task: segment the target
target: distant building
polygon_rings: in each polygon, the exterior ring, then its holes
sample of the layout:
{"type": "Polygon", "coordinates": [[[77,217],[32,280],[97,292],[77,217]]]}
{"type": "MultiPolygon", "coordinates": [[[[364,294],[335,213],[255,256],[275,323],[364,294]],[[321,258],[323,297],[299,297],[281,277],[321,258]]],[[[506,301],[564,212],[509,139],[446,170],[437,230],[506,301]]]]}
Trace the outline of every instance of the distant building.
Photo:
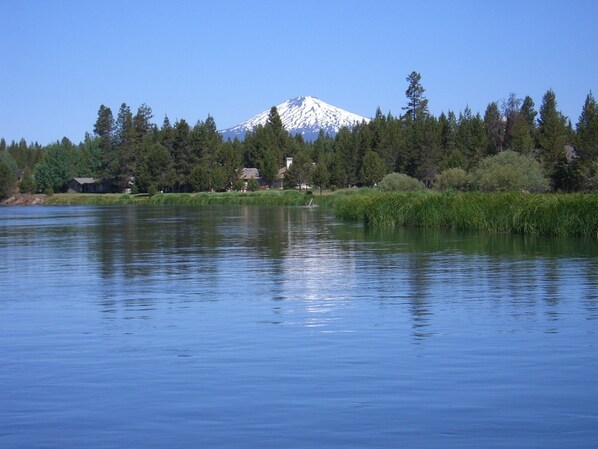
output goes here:
{"type": "Polygon", "coordinates": [[[79,177],[81,178],[73,178],[68,184],[68,193],[108,193],[112,191],[112,185],[109,181],[102,179],[79,177]]]}
{"type": "Polygon", "coordinates": [[[259,180],[260,176],[259,174],[259,170],[256,168],[243,168],[241,174],[240,173],[239,179],[246,181],[253,180],[251,179],[259,180]]]}

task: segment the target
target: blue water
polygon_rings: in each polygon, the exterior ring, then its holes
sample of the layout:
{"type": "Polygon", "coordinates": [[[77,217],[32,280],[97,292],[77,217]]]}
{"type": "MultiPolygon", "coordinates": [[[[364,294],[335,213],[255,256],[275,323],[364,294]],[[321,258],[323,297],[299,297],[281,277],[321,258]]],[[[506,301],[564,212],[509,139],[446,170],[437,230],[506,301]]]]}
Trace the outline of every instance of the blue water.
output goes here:
{"type": "Polygon", "coordinates": [[[337,220],[326,210],[299,208],[221,207],[204,208],[115,206],[111,207],[20,207],[0,209],[0,448],[186,448],[209,447],[251,448],[596,448],[598,443],[598,243],[592,240],[523,238],[422,230],[377,231],[337,220]]]}

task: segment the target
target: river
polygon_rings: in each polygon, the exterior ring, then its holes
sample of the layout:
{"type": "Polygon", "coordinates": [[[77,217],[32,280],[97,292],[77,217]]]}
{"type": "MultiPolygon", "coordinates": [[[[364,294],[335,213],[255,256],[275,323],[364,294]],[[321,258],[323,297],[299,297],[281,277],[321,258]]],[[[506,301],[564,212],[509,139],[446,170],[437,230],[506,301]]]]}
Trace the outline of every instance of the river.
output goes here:
{"type": "Polygon", "coordinates": [[[558,239],[406,229],[383,231],[340,221],[323,208],[110,206],[106,207],[0,207],[0,448],[202,448],[595,448],[598,437],[598,242],[590,239],[558,239]]]}

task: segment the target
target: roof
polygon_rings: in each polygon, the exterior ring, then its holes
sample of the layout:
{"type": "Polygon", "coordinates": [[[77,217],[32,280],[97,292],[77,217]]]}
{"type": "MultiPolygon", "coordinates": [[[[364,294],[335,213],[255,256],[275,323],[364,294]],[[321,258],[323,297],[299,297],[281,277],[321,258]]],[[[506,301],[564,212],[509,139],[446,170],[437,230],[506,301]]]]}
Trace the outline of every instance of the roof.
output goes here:
{"type": "Polygon", "coordinates": [[[240,179],[249,180],[254,179],[258,179],[259,177],[259,170],[256,168],[243,168],[242,172],[240,176],[240,179]]]}
{"type": "Polygon", "coordinates": [[[75,182],[79,183],[80,185],[87,184],[93,184],[97,182],[97,180],[93,178],[73,178],[75,182]]]}

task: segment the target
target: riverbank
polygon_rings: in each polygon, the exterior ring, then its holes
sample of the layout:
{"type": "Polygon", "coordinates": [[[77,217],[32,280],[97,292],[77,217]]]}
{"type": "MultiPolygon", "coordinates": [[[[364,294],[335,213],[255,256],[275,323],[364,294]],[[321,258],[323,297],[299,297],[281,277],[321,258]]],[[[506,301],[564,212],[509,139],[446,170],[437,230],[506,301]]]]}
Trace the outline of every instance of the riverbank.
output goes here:
{"type": "Polygon", "coordinates": [[[308,205],[315,202],[315,195],[293,190],[282,191],[277,190],[250,192],[190,193],[176,193],[158,194],[151,196],[144,194],[135,195],[129,194],[57,194],[43,198],[43,204],[48,205],[122,205],[126,204],[153,205],[194,205],[199,206],[213,204],[281,206],[299,206],[308,205]]]}
{"type": "Polygon", "coordinates": [[[544,194],[467,192],[463,193],[442,193],[430,191],[402,193],[385,193],[370,189],[347,189],[324,195],[314,194],[292,190],[285,191],[275,190],[242,193],[238,192],[208,193],[178,193],[149,195],[108,194],[58,194],[50,196],[40,195],[19,195],[10,198],[5,204],[22,205],[121,205],[125,204],[152,205],[193,205],[197,206],[213,204],[279,206],[300,206],[317,205],[331,208],[338,218],[363,222],[370,227],[391,228],[403,226],[412,227],[440,228],[480,232],[556,236],[580,236],[598,238],[598,194],[544,194]]]}

